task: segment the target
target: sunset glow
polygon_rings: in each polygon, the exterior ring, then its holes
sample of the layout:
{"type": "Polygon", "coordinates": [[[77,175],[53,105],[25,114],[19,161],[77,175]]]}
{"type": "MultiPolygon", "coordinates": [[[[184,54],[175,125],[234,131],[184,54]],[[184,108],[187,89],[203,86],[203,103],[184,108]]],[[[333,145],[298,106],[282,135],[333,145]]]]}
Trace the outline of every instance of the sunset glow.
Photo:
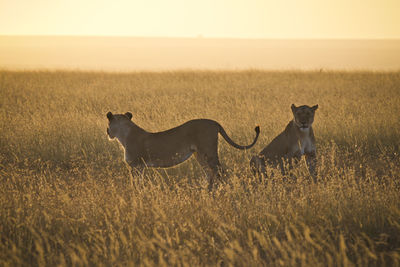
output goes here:
{"type": "Polygon", "coordinates": [[[0,35],[84,35],[107,36],[211,37],[224,38],[228,37],[241,38],[400,38],[400,17],[398,13],[400,9],[400,0],[366,0],[362,1],[330,0],[326,1],[314,0],[289,0],[279,1],[247,0],[220,1],[209,0],[195,1],[173,0],[166,1],[158,0],[138,1],[120,0],[110,1],[100,0],[72,1],[60,0],[40,0],[36,1],[26,0],[10,1],[0,0],[0,35]]]}

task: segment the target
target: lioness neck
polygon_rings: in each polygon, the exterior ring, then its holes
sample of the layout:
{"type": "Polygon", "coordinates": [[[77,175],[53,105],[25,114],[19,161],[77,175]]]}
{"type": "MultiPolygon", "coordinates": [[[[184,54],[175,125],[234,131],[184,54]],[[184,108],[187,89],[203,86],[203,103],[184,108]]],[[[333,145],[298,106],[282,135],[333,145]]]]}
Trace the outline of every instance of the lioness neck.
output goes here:
{"type": "Polygon", "coordinates": [[[117,134],[116,137],[123,147],[126,147],[127,142],[130,135],[137,135],[141,133],[142,133],[146,132],[131,121],[124,124],[124,125],[117,134]]]}

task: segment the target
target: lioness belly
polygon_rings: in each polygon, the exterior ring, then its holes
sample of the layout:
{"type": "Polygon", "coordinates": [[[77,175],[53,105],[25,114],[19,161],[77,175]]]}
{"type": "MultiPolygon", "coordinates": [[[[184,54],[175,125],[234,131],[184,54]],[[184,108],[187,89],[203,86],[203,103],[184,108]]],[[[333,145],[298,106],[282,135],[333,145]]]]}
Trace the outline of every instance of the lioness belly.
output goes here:
{"type": "Polygon", "coordinates": [[[148,158],[144,160],[146,165],[149,167],[156,167],[165,168],[174,166],[183,162],[189,158],[193,153],[192,151],[189,151],[185,153],[177,153],[170,155],[166,158],[162,158],[158,156],[158,157],[154,155],[153,156],[149,156],[148,158]]]}

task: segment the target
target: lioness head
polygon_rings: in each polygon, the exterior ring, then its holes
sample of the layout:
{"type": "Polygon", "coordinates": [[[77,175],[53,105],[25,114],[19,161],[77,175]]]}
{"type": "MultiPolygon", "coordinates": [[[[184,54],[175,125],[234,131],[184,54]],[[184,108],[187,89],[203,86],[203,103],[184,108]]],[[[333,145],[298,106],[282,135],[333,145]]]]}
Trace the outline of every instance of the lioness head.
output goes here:
{"type": "Polygon", "coordinates": [[[126,124],[132,119],[132,115],[129,111],[124,114],[112,114],[111,112],[107,112],[107,117],[109,122],[107,130],[107,133],[110,139],[112,139],[116,137],[121,135],[121,132],[127,129],[126,124]]]}
{"type": "Polygon", "coordinates": [[[314,120],[315,110],[319,109],[318,108],[318,105],[317,105],[310,107],[306,105],[296,107],[293,103],[291,107],[294,117],[294,121],[297,126],[302,130],[307,130],[312,124],[314,120]]]}

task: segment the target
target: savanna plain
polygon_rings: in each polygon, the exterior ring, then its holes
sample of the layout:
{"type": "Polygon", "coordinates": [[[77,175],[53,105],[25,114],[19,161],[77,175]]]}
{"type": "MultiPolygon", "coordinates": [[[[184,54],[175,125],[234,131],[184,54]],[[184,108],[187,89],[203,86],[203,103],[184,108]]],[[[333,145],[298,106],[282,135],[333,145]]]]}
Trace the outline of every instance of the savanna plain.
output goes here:
{"type": "Polygon", "coordinates": [[[0,76],[0,266],[246,266],[400,266],[400,72],[280,71],[191,71],[119,73],[64,71],[3,71],[0,76]],[[236,143],[248,145],[254,138],[254,126],[260,125],[261,135],[255,147],[245,152],[229,146],[220,136],[219,149],[220,161],[228,171],[211,193],[207,189],[207,178],[193,157],[172,169],[147,169],[142,177],[133,177],[133,184],[118,142],[108,140],[106,133],[108,111],[115,113],[132,112],[134,123],[151,132],[162,131],[196,118],[209,118],[219,122],[236,143]],[[249,168],[249,160],[283,130],[292,117],[290,107],[292,103],[299,105],[319,105],[314,121],[318,158],[318,182],[313,184],[303,160],[294,169],[294,178],[277,175],[271,180],[265,181],[253,176],[249,168]]]}

